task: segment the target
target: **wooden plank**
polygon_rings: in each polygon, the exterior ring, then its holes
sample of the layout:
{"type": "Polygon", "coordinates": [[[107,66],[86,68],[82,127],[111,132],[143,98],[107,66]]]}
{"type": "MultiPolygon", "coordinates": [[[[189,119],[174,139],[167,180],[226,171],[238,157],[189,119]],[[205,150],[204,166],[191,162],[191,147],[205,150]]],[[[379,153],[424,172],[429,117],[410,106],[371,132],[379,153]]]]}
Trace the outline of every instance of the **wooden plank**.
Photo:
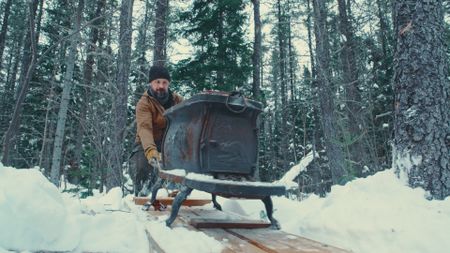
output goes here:
{"type": "Polygon", "coordinates": [[[300,253],[307,253],[311,252],[324,253],[348,253],[348,251],[322,243],[299,236],[291,234],[281,231],[269,229],[225,229],[229,232],[239,237],[244,240],[247,240],[253,244],[258,245],[263,245],[268,248],[272,250],[276,250],[276,252],[287,253],[295,252],[300,253]]]}
{"type": "Polygon", "coordinates": [[[215,219],[193,218],[191,219],[190,219],[188,223],[192,226],[196,228],[245,228],[249,229],[254,228],[266,228],[270,226],[271,224],[264,221],[258,220],[237,220],[215,219]]]}
{"type": "MultiPolygon", "coordinates": [[[[270,228],[259,228],[257,229],[224,229],[226,232],[239,238],[243,241],[245,241],[258,247],[267,252],[311,252],[311,251],[319,253],[340,253],[349,252],[323,243],[320,243],[306,238],[270,228]]],[[[244,218],[236,214],[221,212],[212,209],[194,208],[189,210],[195,214],[200,218],[212,218],[216,217],[221,219],[236,220],[244,218]]],[[[208,231],[210,229],[203,229],[204,231],[208,231]]]]}
{"type": "Polygon", "coordinates": [[[221,253],[232,253],[236,252],[255,253],[265,253],[268,251],[265,251],[229,233],[222,229],[213,229],[210,228],[206,229],[198,229],[203,232],[209,236],[214,237],[218,241],[219,241],[223,244],[225,248],[223,249],[221,253]]]}
{"type": "MultiPolygon", "coordinates": [[[[243,252],[260,253],[266,252],[267,253],[309,253],[313,252],[318,253],[350,253],[348,251],[298,236],[281,231],[268,228],[239,229],[235,228],[231,229],[229,228],[197,228],[189,223],[193,221],[210,220],[215,217],[219,220],[224,220],[228,219],[232,223],[238,223],[239,219],[245,221],[245,219],[237,215],[211,209],[195,208],[180,208],[179,215],[171,227],[184,227],[189,230],[196,231],[200,231],[218,240],[224,247],[221,253],[243,252]]],[[[170,214],[170,205],[166,211],[149,211],[149,215],[148,219],[156,219],[160,216],[170,214]]],[[[149,240],[152,245],[156,243],[149,240]]]]}
{"type": "MultiPolygon", "coordinates": [[[[202,206],[211,203],[211,200],[207,199],[187,199],[181,204],[184,206],[202,206]]],[[[167,197],[159,197],[161,198],[157,198],[157,201],[166,206],[171,205],[174,199],[175,198],[167,197]]],[[[138,205],[143,205],[149,201],[149,197],[134,197],[133,199],[135,204],[138,205]]]]}
{"type": "MultiPolygon", "coordinates": [[[[272,241],[272,239],[267,237],[265,242],[257,241],[256,241],[251,238],[241,235],[243,234],[237,233],[231,229],[225,229],[225,231],[239,238],[244,241],[246,241],[255,246],[267,252],[273,253],[278,252],[284,253],[297,252],[296,249],[280,243],[272,241]]],[[[255,229],[251,229],[251,231],[256,232],[258,231],[255,229]]],[[[316,251],[314,252],[321,253],[320,251],[316,251]]]]}
{"type": "MultiPolygon", "coordinates": [[[[221,242],[224,247],[221,253],[233,253],[237,252],[254,253],[265,253],[267,252],[231,234],[222,229],[216,229],[212,228],[204,229],[195,229],[204,233],[207,235],[212,237],[221,242]]],[[[190,228],[195,228],[192,226],[189,226],[188,221],[193,219],[196,217],[200,217],[198,213],[201,211],[205,211],[207,212],[212,211],[216,213],[223,213],[216,210],[208,210],[188,208],[180,209],[180,214],[178,219],[185,224],[190,228]]]]}

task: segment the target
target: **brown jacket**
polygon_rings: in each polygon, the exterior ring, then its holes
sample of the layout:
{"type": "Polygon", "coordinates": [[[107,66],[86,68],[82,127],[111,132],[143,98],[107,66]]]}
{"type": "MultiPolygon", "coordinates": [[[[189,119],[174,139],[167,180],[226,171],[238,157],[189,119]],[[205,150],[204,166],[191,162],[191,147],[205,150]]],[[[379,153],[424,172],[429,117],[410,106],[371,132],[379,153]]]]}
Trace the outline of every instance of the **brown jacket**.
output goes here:
{"type": "MultiPolygon", "coordinates": [[[[161,143],[165,131],[166,125],[166,120],[163,115],[165,111],[164,107],[154,98],[145,91],[144,93],[138,102],[136,108],[136,120],[137,126],[136,143],[141,143],[144,151],[154,148],[155,150],[157,147],[156,143],[161,143]]],[[[173,97],[173,105],[180,103],[182,101],[182,97],[177,94],[172,93],[173,97]]]]}

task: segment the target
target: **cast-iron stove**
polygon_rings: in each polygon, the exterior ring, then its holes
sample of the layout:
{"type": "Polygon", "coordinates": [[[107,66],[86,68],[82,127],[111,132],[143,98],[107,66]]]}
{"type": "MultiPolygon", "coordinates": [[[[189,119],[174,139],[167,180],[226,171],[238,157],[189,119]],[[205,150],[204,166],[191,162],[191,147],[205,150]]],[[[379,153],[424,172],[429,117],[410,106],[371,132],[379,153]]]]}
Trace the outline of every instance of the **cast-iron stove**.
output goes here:
{"type": "MultiPolygon", "coordinates": [[[[181,183],[182,188],[174,200],[170,217],[165,221],[169,227],[175,219],[182,203],[194,189],[211,193],[214,207],[221,210],[220,206],[215,199],[216,195],[250,199],[261,199],[265,206],[268,218],[274,228],[279,228],[279,224],[273,217],[273,205],[270,195],[285,195],[285,186],[257,181],[258,153],[258,134],[257,119],[262,110],[262,104],[246,98],[237,92],[231,93],[209,91],[198,94],[167,110],[165,114],[168,125],[164,136],[162,148],[162,168],[159,172],[160,178],[181,183]],[[179,169],[185,170],[185,174],[171,173],[171,171],[179,171],[179,169]]],[[[162,187],[160,179],[152,189],[152,198],[150,202],[154,203],[158,189],[162,187]]]]}

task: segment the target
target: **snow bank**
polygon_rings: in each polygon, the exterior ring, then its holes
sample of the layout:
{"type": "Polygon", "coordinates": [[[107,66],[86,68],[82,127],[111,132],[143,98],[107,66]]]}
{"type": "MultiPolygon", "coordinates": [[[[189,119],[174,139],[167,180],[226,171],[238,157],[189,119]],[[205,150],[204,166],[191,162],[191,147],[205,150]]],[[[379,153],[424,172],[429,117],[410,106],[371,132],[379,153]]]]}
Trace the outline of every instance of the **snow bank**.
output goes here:
{"type": "Polygon", "coordinates": [[[78,243],[78,239],[80,236],[80,228],[75,219],[69,215],[64,202],[57,188],[48,181],[39,171],[34,169],[26,170],[18,170],[8,167],[1,167],[0,172],[0,246],[8,249],[17,250],[40,250],[63,251],[73,250],[78,243]]]}
{"type": "MultiPolygon", "coordinates": [[[[358,179],[348,183],[344,186],[334,186],[326,198],[320,198],[314,195],[301,202],[296,202],[280,197],[274,198],[274,216],[281,224],[283,230],[329,244],[362,253],[372,253],[385,252],[402,253],[447,252],[450,248],[450,241],[447,237],[450,233],[450,197],[443,201],[430,201],[426,200],[427,193],[420,188],[412,189],[404,185],[394,174],[392,170],[386,170],[364,179],[358,179]]],[[[264,208],[262,203],[256,202],[240,201],[241,206],[255,218],[259,218],[260,213],[264,208]]]]}
{"type": "Polygon", "coordinates": [[[0,163],[0,252],[8,252],[8,250],[20,251],[24,250],[33,251],[106,252],[148,252],[149,246],[145,234],[143,225],[136,218],[134,214],[122,210],[122,195],[119,189],[112,189],[107,195],[92,197],[85,200],[81,200],[74,198],[68,194],[61,194],[57,188],[52,184],[37,169],[27,169],[19,170],[9,167],[3,167],[0,163]]]}
{"type": "MultiPolygon", "coordinates": [[[[145,231],[146,227],[168,253],[179,252],[196,252],[200,253],[213,252],[221,252],[222,248],[221,243],[201,232],[191,231],[183,227],[166,228],[165,223],[166,215],[158,220],[149,222],[146,218],[147,213],[140,210],[138,206],[130,205],[133,196],[123,197],[120,188],[111,189],[107,194],[100,194],[84,199],[79,199],[68,193],[62,193],[52,184],[36,169],[26,169],[20,170],[8,167],[3,167],[0,163],[0,253],[15,251],[42,251],[95,252],[149,252],[149,243],[145,231]]],[[[204,197],[210,197],[210,195],[198,191],[196,195],[204,197]]]]}
{"type": "Polygon", "coordinates": [[[80,243],[75,252],[148,252],[149,245],[144,230],[144,224],[136,219],[135,215],[131,213],[121,212],[114,212],[112,213],[103,213],[92,215],[84,215],[80,217],[79,221],[83,228],[83,232],[81,236],[80,243]]]}
{"type": "Polygon", "coordinates": [[[81,224],[82,232],[79,244],[75,252],[148,252],[149,246],[148,241],[146,237],[144,224],[138,219],[134,213],[130,212],[124,204],[122,193],[120,188],[113,188],[105,195],[97,195],[83,199],[78,202],[79,208],[73,208],[74,210],[79,209],[83,215],[79,215],[78,222],[81,224]]]}
{"type": "MultiPolygon", "coordinates": [[[[120,189],[113,189],[106,194],[93,196],[86,199],[79,199],[66,193],[62,194],[37,169],[19,170],[0,165],[0,253],[15,251],[39,251],[102,252],[149,252],[149,246],[145,232],[145,228],[160,243],[166,252],[221,252],[223,243],[198,231],[192,231],[174,224],[173,230],[165,226],[166,214],[148,222],[148,214],[133,204],[131,196],[122,197],[120,189]]],[[[329,194],[323,199],[313,195],[301,202],[294,201],[281,197],[273,198],[275,211],[274,215],[280,222],[283,230],[358,253],[377,253],[381,252],[398,253],[448,252],[450,248],[450,197],[442,201],[426,201],[428,194],[420,188],[412,189],[404,185],[394,174],[392,170],[387,170],[364,179],[358,179],[348,183],[344,186],[334,186],[329,194]]],[[[258,200],[219,199],[224,210],[257,219],[264,217],[264,204],[258,200]]],[[[193,197],[210,198],[210,194],[194,191],[193,197]]]]}
{"type": "MultiPolygon", "coordinates": [[[[187,252],[204,253],[209,253],[222,252],[223,246],[220,241],[218,241],[202,232],[191,230],[181,226],[175,222],[172,225],[171,229],[164,224],[169,215],[162,215],[158,217],[154,217],[148,218],[149,214],[146,212],[141,211],[140,207],[133,204],[133,196],[129,195],[125,198],[131,211],[136,214],[141,223],[145,225],[148,232],[151,236],[166,253],[183,253],[187,252]]],[[[211,197],[210,194],[193,190],[193,198],[198,198],[211,197]]]]}

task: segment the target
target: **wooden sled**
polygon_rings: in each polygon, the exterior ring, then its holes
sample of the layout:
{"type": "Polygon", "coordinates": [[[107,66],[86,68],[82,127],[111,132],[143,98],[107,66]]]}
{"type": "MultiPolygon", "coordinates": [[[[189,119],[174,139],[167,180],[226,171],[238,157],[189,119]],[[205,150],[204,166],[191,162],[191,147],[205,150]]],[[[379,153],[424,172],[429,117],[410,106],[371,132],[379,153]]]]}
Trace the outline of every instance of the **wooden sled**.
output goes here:
{"type": "MultiPolygon", "coordinates": [[[[308,253],[312,252],[319,253],[350,253],[348,251],[296,235],[279,230],[274,230],[268,227],[270,223],[259,220],[250,220],[241,216],[212,209],[205,209],[201,207],[182,207],[179,211],[178,215],[173,224],[174,226],[178,227],[182,226],[192,231],[200,231],[222,243],[223,247],[222,253],[242,252],[265,253],[273,253],[277,252],[286,253],[308,253]],[[246,224],[245,227],[238,227],[242,224],[246,224]]],[[[164,245],[160,244],[151,234],[152,231],[147,231],[147,236],[153,250],[157,252],[164,252],[164,245]]],[[[148,217],[149,220],[155,220],[160,216],[167,215],[171,212],[170,207],[164,211],[148,211],[150,215],[148,217]]]]}

